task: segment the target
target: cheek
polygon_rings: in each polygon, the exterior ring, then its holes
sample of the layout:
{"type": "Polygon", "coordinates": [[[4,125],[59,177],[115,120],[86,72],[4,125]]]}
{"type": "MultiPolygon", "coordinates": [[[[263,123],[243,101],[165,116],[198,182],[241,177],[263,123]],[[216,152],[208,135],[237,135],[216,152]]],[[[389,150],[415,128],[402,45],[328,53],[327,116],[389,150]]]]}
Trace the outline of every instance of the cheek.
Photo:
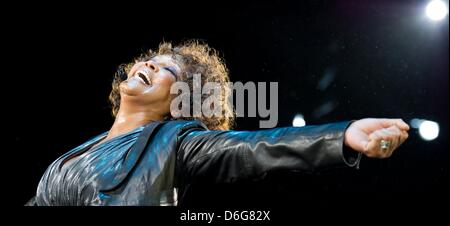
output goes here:
{"type": "Polygon", "coordinates": [[[155,82],[155,86],[157,86],[158,92],[161,95],[165,97],[168,97],[170,94],[171,85],[175,83],[175,79],[172,77],[160,77],[153,82],[155,82]]]}
{"type": "Polygon", "coordinates": [[[135,64],[134,64],[128,73],[128,75],[130,75],[134,74],[134,73],[140,66],[141,65],[144,63],[140,62],[135,64]]]}
{"type": "Polygon", "coordinates": [[[162,86],[167,87],[169,90],[170,92],[170,88],[173,83],[175,83],[175,79],[170,75],[171,76],[164,75],[166,76],[162,76],[158,78],[155,82],[162,86]]]}

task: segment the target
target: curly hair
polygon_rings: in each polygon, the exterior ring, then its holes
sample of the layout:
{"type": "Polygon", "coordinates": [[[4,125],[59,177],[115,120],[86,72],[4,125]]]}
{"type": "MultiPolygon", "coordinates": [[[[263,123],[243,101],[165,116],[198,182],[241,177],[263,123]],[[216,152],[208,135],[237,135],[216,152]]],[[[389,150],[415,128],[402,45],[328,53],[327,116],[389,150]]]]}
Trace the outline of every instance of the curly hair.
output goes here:
{"type": "MultiPolygon", "coordinates": [[[[117,70],[112,83],[112,90],[109,96],[109,100],[112,106],[112,113],[114,117],[117,115],[120,105],[120,91],[119,84],[123,81],[135,62],[146,61],[157,55],[170,55],[179,65],[182,69],[182,73],[178,76],[177,81],[186,82],[189,86],[191,94],[193,91],[193,82],[194,74],[201,74],[201,86],[209,82],[214,82],[220,84],[221,90],[220,102],[222,111],[221,116],[215,116],[207,117],[202,115],[201,117],[182,117],[174,118],[170,115],[165,119],[170,120],[198,120],[205,124],[211,130],[227,130],[231,129],[234,123],[235,115],[232,105],[228,102],[228,98],[232,95],[231,89],[228,85],[229,79],[229,72],[223,60],[217,51],[206,44],[197,40],[190,40],[174,46],[169,42],[161,42],[157,51],[149,50],[136,58],[134,62],[120,65],[117,70]]],[[[201,103],[212,94],[201,94],[201,103]]],[[[193,104],[192,95],[191,96],[190,104],[192,109],[193,104]]]]}

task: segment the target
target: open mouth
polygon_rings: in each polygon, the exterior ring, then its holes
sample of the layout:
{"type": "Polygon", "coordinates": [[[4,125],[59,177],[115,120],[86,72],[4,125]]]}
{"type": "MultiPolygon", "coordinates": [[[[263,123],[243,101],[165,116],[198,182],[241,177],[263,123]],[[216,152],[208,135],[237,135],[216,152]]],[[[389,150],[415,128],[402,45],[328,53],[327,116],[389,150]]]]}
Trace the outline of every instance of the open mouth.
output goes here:
{"type": "Polygon", "coordinates": [[[150,85],[151,85],[150,79],[148,78],[148,74],[144,71],[142,70],[140,70],[136,72],[136,75],[145,83],[143,84],[150,85]]]}

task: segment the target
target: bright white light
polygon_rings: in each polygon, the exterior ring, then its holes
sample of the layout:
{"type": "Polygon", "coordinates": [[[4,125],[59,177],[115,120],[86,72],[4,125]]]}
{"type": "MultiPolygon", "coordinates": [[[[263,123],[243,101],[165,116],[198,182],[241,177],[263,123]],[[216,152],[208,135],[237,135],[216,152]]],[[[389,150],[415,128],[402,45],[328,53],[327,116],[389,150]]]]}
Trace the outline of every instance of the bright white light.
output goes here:
{"type": "Polygon", "coordinates": [[[444,19],[448,13],[448,8],[446,4],[442,1],[440,0],[434,0],[430,2],[429,2],[426,8],[426,15],[432,20],[436,21],[444,19]]]}
{"type": "Polygon", "coordinates": [[[419,133],[420,135],[423,139],[428,141],[433,140],[438,137],[439,133],[439,127],[438,123],[432,121],[424,120],[423,121],[419,127],[419,133]]]}
{"type": "Polygon", "coordinates": [[[302,114],[298,114],[294,117],[293,122],[293,126],[296,127],[300,127],[305,126],[306,123],[304,119],[302,114]]]}

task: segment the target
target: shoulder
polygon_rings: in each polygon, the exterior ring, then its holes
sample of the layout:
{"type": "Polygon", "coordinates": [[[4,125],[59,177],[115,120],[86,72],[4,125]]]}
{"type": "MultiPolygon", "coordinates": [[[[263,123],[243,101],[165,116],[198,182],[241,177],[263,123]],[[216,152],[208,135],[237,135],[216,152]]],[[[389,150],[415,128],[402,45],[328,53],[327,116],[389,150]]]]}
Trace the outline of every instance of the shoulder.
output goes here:
{"type": "Polygon", "coordinates": [[[180,144],[185,138],[189,134],[193,131],[208,131],[205,125],[199,121],[195,120],[171,120],[169,121],[165,121],[159,124],[155,131],[152,135],[151,143],[149,147],[154,150],[159,150],[160,153],[170,153],[178,148],[180,144]]]}
{"type": "Polygon", "coordinates": [[[201,121],[195,120],[172,120],[170,121],[165,121],[163,127],[162,125],[161,130],[166,131],[170,131],[178,133],[184,133],[188,131],[197,130],[208,130],[208,129],[201,121]]]}
{"type": "Polygon", "coordinates": [[[208,129],[203,123],[197,120],[172,120],[168,121],[165,121],[156,129],[155,138],[164,140],[168,141],[173,139],[177,142],[178,142],[186,135],[192,132],[193,131],[207,131],[208,129]]]}

